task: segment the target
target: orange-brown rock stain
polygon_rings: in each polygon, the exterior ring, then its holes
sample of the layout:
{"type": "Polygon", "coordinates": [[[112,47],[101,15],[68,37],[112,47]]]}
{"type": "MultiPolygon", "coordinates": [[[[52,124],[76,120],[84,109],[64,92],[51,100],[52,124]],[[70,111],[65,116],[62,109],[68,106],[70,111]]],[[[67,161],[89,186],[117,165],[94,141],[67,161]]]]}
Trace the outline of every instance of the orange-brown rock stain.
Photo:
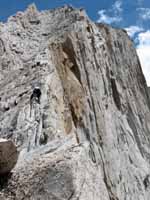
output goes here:
{"type": "MultiPolygon", "coordinates": [[[[68,44],[68,50],[67,48],[67,44],[65,44],[69,41],[70,43],[70,40],[65,40],[66,43],[60,44],[51,45],[50,48],[53,48],[53,52],[55,52],[54,56],[58,58],[54,59],[57,60],[56,67],[58,73],[62,83],[64,91],[64,127],[67,135],[68,134],[69,134],[73,128],[73,127],[77,127],[81,125],[83,119],[83,115],[85,111],[85,93],[79,79],[79,72],[77,71],[78,67],[75,61],[73,48],[72,47],[70,48],[71,44],[68,44]]],[[[79,139],[76,132],[77,143],[78,142],[79,144],[79,139]]]]}

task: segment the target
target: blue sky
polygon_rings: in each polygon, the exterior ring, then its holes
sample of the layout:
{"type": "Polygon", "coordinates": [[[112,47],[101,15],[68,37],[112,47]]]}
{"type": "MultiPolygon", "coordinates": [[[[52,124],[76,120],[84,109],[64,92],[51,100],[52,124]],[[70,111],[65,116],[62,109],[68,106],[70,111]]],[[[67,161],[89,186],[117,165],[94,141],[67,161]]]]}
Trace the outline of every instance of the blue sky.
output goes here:
{"type": "Polygon", "coordinates": [[[0,0],[0,20],[6,20],[8,16],[9,16],[15,13],[19,10],[23,10],[30,4],[34,2],[38,8],[39,10],[55,8],[56,7],[62,6],[65,4],[71,4],[76,7],[84,7],[90,16],[93,20],[97,20],[98,16],[98,11],[99,9],[105,7],[103,8],[109,7],[109,4],[112,4],[113,1],[109,1],[109,3],[106,3],[106,0],[94,0],[94,4],[92,0],[33,0],[35,1],[29,0],[0,0]]]}
{"type": "Polygon", "coordinates": [[[18,11],[25,10],[28,5],[34,2],[39,10],[49,9],[61,6],[65,4],[70,4],[76,7],[84,7],[91,19],[98,22],[102,22],[110,24],[117,27],[125,28],[132,39],[135,41],[137,50],[148,85],[150,85],[150,27],[150,0],[33,0],[35,1],[29,0],[0,0],[0,21],[5,22],[9,16],[14,14],[18,11]]]}

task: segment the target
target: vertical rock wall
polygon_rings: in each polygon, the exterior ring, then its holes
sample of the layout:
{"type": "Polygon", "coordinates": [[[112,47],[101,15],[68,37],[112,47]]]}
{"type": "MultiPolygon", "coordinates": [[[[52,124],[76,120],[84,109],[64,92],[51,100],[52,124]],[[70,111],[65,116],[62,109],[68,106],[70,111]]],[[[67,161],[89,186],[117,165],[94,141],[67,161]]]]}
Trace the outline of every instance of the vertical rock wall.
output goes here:
{"type": "Polygon", "coordinates": [[[112,28],[106,25],[92,23],[82,9],[74,9],[68,6],[49,11],[38,12],[36,7],[32,5],[24,13],[20,12],[10,18],[7,23],[0,25],[0,68],[1,72],[0,79],[0,137],[12,139],[16,144],[20,153],[19,160],[7,184],[1,188],[0,195],[1,199],[28,199],[73,200],[77,199],[84,200],[130,200],[148,200],[150,188],[149,184],[150,168],[149,164],[150,148],[150,115],[149,111],[150,103],[147,87],[134,46],[124,30],[112,28]]]}

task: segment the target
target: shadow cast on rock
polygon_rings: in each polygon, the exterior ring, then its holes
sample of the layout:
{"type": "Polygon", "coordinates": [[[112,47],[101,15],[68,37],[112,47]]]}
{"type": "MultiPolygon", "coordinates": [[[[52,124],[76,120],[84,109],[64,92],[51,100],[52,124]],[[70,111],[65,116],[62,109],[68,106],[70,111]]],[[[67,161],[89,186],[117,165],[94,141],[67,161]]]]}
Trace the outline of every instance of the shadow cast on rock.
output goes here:
{"type": "Polygon", "coordinates": [[[0,191],[6,187],[7,187],[9,179],[11,178],[12,174],[10,171],[9,173],[8,173],[1,175],[0,176],[0,191]]]}

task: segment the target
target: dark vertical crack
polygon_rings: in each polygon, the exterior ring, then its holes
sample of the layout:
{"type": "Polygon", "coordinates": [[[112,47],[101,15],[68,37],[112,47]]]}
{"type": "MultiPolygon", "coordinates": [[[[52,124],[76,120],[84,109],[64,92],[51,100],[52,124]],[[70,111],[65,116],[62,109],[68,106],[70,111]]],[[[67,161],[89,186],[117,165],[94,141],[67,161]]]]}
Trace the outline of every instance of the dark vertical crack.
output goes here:
{"type": "Polygon", "coordinates": [[[0,38],[0,56],[2,56],[5,52],[5,48],[3,40],[0,38]]]}
{"type": "Polygon", "coordinates": [[[117,87],[116,82],[114,78],[109,79],[111,80],[111,84],[113,97],[115,104],[119,111],[120,109],[121,111],[121,102],[119,94],[117,87]]]}

